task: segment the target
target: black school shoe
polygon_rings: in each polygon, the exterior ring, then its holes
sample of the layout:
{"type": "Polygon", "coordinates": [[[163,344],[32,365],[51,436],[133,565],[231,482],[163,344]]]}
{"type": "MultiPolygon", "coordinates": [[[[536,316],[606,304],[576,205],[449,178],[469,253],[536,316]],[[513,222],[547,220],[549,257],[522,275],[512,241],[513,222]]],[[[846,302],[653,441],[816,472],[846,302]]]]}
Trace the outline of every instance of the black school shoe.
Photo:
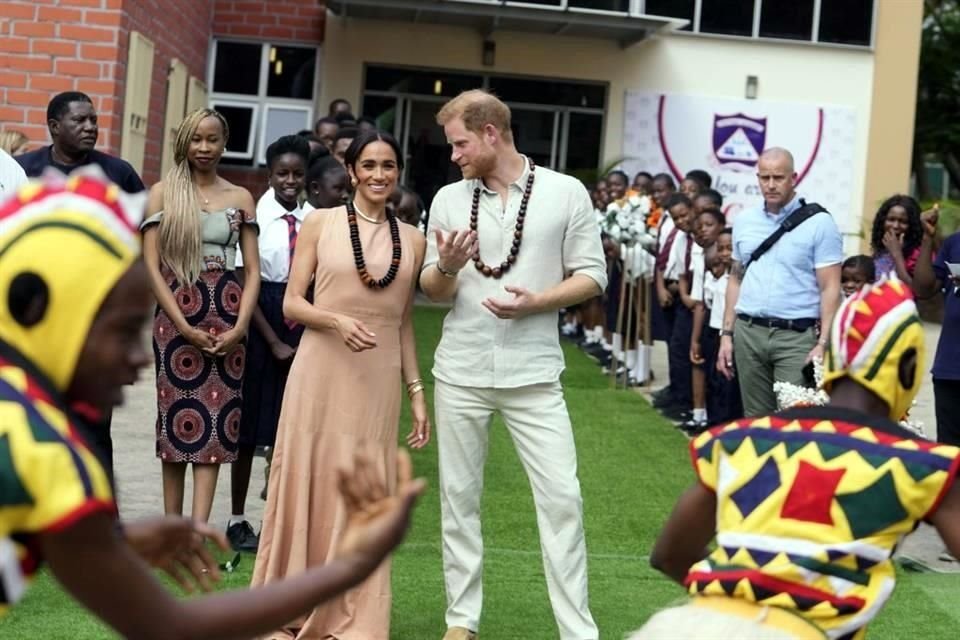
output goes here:
{"type": "Polygon", "coordinates": [[[710,425],[706,420],[699,421],[690,419],[677,426],[684,432],[691,437],[697,436],[706,431],[710,425]]]}
{"type": "Polygon", "coordinates": [[[233,550],[239,552],[256,552],[258,547],[259,538],[248,521],[244,521],[229,525],[226,531],[226,536],[233,550]]]}

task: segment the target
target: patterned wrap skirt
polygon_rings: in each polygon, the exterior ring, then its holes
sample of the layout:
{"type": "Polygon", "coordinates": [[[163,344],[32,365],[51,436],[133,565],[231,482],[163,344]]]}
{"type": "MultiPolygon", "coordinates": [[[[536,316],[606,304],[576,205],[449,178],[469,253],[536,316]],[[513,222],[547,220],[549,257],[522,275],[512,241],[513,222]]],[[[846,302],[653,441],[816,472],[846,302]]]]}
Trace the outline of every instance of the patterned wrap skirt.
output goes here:
{"type": "MultiPolygon", "coordinates": [[[[215,357],[201,351],[186,340],[163,310],[158,307],[154,319],[153,344],[156,366],[158,413],[156,454],[164,462],[212,464],[230,463],[236,460],[242,405],[242,393],[246,348],[242,341],[223,357],[215,357]]],[[[163,273],[180,309],[189,325],[217,336],[234,327],[237,322],[242,290],[234,271],[212,270],[203,271],[197,281],[188,288],[179,286],[172,274],[164,268],[163,273]]]]}

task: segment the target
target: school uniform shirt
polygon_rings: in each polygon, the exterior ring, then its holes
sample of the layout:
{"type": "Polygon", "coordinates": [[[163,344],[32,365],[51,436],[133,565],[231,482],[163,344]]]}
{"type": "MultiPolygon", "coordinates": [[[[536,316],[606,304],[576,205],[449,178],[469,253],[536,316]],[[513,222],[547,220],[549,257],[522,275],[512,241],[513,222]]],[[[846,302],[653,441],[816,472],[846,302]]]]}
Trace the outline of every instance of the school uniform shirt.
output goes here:
{"type": "Polygon", "coordinates": [[[690,295],[693,300],[698,301],[703,301],[703,289],[706,269],[705,264],[705,252],[703,247],[697,243],[694,243],[691,253],[691,272],[690,295]]]}
{"type": "Polygon", "coordinates": [[[664,248],[671,231],[676,227],[670,215],[665,211],[660,220],[657,233],[657,249],[658,255],[664,248]]]}
{"type": "Polygon", "coordinates": [[[703,300],[705,305],[709,310],[709,327],[718,330],[722,329],[723,322],[723,318],[725,311],[725,302],[726,291],[729,280],[729,273],[724,273],[720,278],[716,278],[712,272],[707,272],[704,277],[703,282],[703,300]]]}
{"type": "MultiPolygon", "coordinates": [[[[282,217],[289,214],[296,218],[294,225],[298,234],[306,214],[299,206],[288,212],[276,199],[271,188],[259,200],[256,207],[256,216],[260,231],[258,238],[258,245],[260,257],[260,273],[262,281],[278,283],[286,283],[289,277],[290,259],[289,225],[282,217]]],[[[236,265],[238,269],[243,267],[242,253],[238,245],[236,255],[236,265]]]]}
{"type": "MultiPolygon", "coordinates": [[[[687,247],[688,243],[693,243],[692,239],[688,234],[678,230],[671,248],[670,253],[664,272],[664,279],[670,281],[676,281],[687,269],[688,264],[687,253],[687,247]]],[[[691,250],[691,259],[692,257],[692,248],[691,250]]]]}
{"type": "Polygon", "coordinates": [[[0,197],[16,192],[20,186],[26,183],[28,179],[23,169],[17,161],[5,151],[0,150],[0,197]]]}

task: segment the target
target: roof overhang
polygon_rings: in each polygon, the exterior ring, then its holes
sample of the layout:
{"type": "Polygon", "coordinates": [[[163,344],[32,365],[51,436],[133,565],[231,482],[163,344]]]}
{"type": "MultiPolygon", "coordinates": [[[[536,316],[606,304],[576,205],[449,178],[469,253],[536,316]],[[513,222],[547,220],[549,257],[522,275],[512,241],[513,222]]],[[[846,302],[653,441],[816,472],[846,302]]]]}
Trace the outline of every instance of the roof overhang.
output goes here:
{"type": "Polygon", "coordinates": [[[556,0],[556,5],[544,5],[508,0],[326,0],[327,8],[338,16],[377,20],[442,24],[475,28],[487,35],[500,30],[531,32],[546,35],[561,35],[612,40],[618,42],[624,48],[641,41],[659,31],[680,28],[686,24],[686,20],[634,13],[585,9],[567,6],[567,0],[556,0]]]}

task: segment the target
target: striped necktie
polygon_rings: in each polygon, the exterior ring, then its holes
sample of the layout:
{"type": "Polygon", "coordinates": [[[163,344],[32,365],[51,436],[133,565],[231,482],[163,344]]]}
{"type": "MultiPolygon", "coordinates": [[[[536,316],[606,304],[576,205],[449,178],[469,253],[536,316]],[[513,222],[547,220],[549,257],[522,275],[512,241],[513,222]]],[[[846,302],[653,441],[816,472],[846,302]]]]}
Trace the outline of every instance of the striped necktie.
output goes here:
{"type": "MultiPolygon", "coordinates": [[[[289,253],[288,280],[292,267],[292,263],[298,235],[297,224],[297,218],[292,214],[286,214],[281,217],[288,224],[288,241],[289,253]]],[[[285,324],[291,329],[296,327],[297,323],[289,319],[284,319],[285,324]]]]}

